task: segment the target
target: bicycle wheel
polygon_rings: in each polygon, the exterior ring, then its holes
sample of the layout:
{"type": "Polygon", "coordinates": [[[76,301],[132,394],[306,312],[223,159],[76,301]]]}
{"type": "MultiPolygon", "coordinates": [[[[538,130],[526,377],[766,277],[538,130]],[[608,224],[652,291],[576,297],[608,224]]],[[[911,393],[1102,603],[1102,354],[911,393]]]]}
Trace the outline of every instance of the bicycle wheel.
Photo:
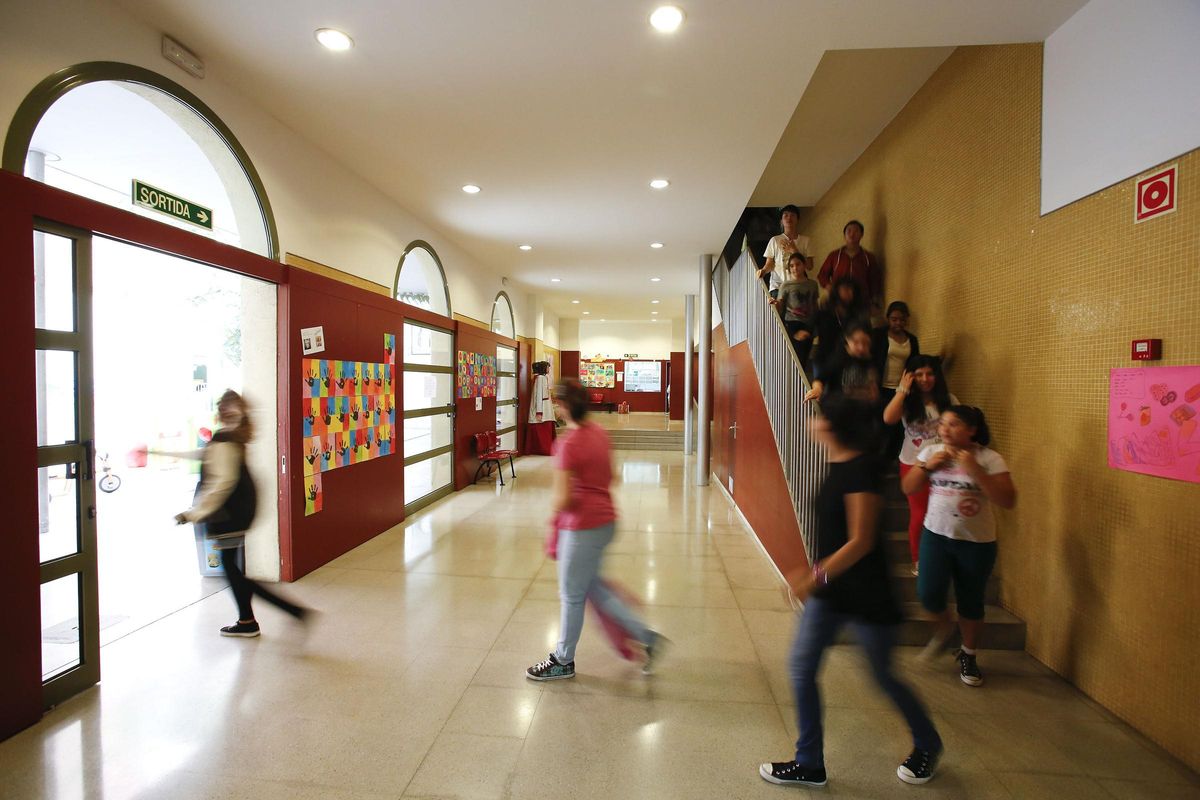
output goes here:
{"type": "Polygon", "coordinates": [[[119,476],[110,473],[105,475],[99,480],[98,485],[101,490],[106,493],[113,493],[121,486],[121,480],[119,476]]]}

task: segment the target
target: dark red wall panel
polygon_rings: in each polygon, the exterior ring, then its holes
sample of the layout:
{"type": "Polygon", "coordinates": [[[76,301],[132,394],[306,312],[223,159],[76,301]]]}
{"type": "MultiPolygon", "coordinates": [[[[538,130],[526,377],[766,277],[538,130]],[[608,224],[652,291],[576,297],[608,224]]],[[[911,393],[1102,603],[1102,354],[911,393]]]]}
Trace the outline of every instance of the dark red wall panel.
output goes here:
{"type": "MultiPolygon", "coordinates": [[[[458,399],[456,379],[455,406],[456,411],[455,430],[455,490],[470,486],[479,464],[474,447],[473,438],[475,434],[496,429],[496,397],[483,397],[481,410],[476,411],[475,398],[458,399]]],[[[521,345],[517,341],[460,321],[457,325],[456,350],[495,356],[497,346],[502,345],[517,348],[519,362],[521,345]]],[[[524,394],[527,414],[529,389],[528,382],[522,379],[522,371],[518,363],[518,401],[524,394]]],[[[523,422],[518,409],[517,447],[523,440],[523,422]]]]}
{"type": "MultiPolygon", "coordinates": [[[[394,333],[400,346],[404,319],[413,310],[397,301],[312,273],[289,267],[289,283],[280,300],[287,306],[279,357],[288,377],[280,386],[288,412],[283,429],[287,444],[287,505],[291,525],[281,525],[281,552],[284,580],[295,580],[404,520],[403,457],[400,452],[322,473],[323,510],[310,516],[304,515],[302,406],[300,328],[323,325],[327,350],[312,357],[381,363],[384,359],[384,333],[394,333]]],[[[402,374],[398,368],[396,378],[397,401],[402,402],[402,374]]],[[[397,428],[402,430],[403,422],[398,411],[397,428]]],[[[451,321],[438,317],[449,328],[451,321]]],[[[396,444],[403,441],[397,430],[396,444]]]]}

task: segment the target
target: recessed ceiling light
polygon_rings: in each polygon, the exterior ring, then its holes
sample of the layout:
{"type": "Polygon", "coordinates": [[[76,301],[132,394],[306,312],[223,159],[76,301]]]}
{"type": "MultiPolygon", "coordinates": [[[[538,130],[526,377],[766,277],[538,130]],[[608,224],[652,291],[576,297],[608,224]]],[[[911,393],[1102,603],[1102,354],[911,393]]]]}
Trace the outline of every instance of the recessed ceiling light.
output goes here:
{"type": "Polygon", "coordinates": [[[663,242],[652,242],[650,245],[651,248],[656,249],[660,249],[664,247],[663,242]]]}
{"type": "Polygon", "coordinates": [[[574,299],[570,301],[573,304],[579,304],[581,301],[577,299],[574,299]]]}
{"type": "Polygon", "coordinates": [[[582,311],[583,315],[590,315],[590,312],[588,311],[582,311]]]}
{"type": "Polygon", "coordinates": [[[657,8],[650,16],[650,23],[657,30],[664,33],[671,33],[677,30],[681,24],[684,18],[683,12],[678,7],[670,5],[665,5],[657,8]]]}
{"type": "Polygon", "coordinates": [[[480,187],[477,185],[471,184],[467,184],[462,186],[462,191],[469,194],[475,194],[481,191],[480,187]]]}
{"type": "Polygon", "coordinates": [[[523,251],[528,251],[532,250],[532,245],[526,244],[521,244],[523,245],[519,245],[519,249],[523,251]]]}
{"type": "Polygon", "coordinates": [[[552,278],[551,277],[550,282],[555,283],[561,282],[561,278],[552,278]]]}
{"type": "Polygon", "coordinates": [[[653,304],[659,304],[661,300],[655,299],[650,301],[653,304]]]}
{"type": "Polygon", "coordinates": [[[602,318],[598,321],[605,322],[606,322],[606,319],[602,318]]]}
{"type": "Polygon", "coordinates": [[[661,178],[651,180],[649,184],[651,188],[658,189],[663,189],[667,188],[670,184],[669,180],[661,178]]]}
{"type": "Polygon", "coordinates": [[[652,282],[659,282],[662,280],[661,277],[651,277],[650,280],[652,282]]]}
{"type": "Polygon", "coordinates": [[[351,49],[354,45],[353,40],[345,32],[330,28],[321,28],[315,31],[315,37],[320,44],[331,51],[345,51],[351,49]]]}
{"type": "Polygon", "coordinates": [[[655,323],[657,322],[657,319],[653,319],[653,317],[650,321],[650,322],[655,323]]]}
{"type": "Polygon", "coordinates": [[[658,315],[659,312],[657,311],[652,311],[651,314],[654,315],[658,315]]]}

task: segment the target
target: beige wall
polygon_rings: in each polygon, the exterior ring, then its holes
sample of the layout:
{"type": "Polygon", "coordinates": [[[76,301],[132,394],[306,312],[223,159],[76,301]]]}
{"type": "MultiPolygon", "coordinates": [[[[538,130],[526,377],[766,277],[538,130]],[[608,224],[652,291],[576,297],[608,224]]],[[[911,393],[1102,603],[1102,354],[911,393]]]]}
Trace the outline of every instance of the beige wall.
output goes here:
{"type": "Polygon", "coordinates": [[[1130,339],[1149,336],[1164,338],[1164,365],[1200,364],[1200,150],[1180,158],[1179,212],[1135,226],[1132,179],[1039,218],[1041,45],[1018,45],[957,50],[802,222],[820,255],[840,244],[842,224],[854,216],[866,224],[865,246],[881,255],[887,268],[887,298],[908,300],[923,348],[952,354],[949,383],[962,400],[983,407],[994,430],[994,447],[1007,459],[1020,494],[1016,510],[999,514],[1002,603],[1029,623],[1028,651],[1195,768],[1200,768],[1200,740],[1195,735],[1200,689],[1200,485],[1113,471],[1106,466],[1106,410],[1108,370],[1129,365],[1130,339]]]}

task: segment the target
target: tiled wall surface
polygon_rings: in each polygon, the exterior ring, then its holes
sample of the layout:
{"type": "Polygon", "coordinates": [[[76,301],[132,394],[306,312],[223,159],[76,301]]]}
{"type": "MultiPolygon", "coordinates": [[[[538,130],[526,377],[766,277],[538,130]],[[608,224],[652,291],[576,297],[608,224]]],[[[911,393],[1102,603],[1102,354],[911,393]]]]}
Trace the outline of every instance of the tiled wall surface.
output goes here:
{"type": "Polygon", "coordinates": [[[1162,365],[1200,364],[1200,150],[1179,158],[1178,212],[1134,226],[1132,178],[1043,218],[1039,216],[1040,44],[967,48],[958,49],[801,223],[821,256],[841,243],[842,224],[855,217],[866,223],[865,246],[881,255],[887,270],[887,298],[908,300],[923,348],[948,354],[951,391],[985,410],[994,434],[993,447],[1007,459],[1020,494],[1016,510],[999,513],[1002,603],[1029,623],[1028,651],[1196,769],[1200,769],[1200,738],[1195,737],[1200,698],[1200,485],[1113,471],[1105,465],[1108,369],[1128,366],[1131,339],[1158,336],[1164,340],[1162,365]]]}

